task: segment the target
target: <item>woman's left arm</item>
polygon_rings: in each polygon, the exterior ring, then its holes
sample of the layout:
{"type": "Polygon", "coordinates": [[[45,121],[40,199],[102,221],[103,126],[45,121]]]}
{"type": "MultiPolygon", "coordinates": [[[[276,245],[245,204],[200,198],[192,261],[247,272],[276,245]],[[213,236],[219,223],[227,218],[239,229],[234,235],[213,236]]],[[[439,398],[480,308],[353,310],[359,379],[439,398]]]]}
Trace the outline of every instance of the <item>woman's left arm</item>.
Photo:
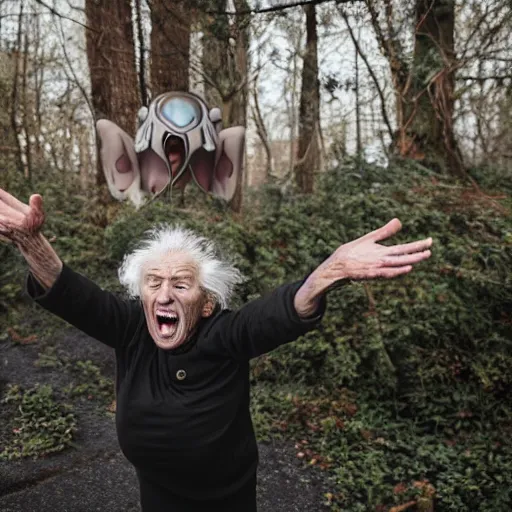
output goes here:
{"type": "Polygon", "coordinates": [[[382,278],[393,278],[410,272],[414,265],[430,257],[431,251],[432,239],[429,238],[410,243],[391,246],[385,246],[378,243],[396,234],[403,227],[398,219],[393,219],[384,226],[353,241],[342,245],[310,275],[298,291],[294,299],[294,306],[299,316],[308,317],[316,311],[320,299],[330,289],[349,281],[382,278]]]}
{"type": "Polygon", "coordinates": [[[402,228],[399,219],[394,219],[386,225],[351,242],[342,245],[302,282],[281,286],[268,295],[250,302],[235,312],[224,311],[213,321],[209,331],[208,337],[218,341],[234,358],[249,359],[270,351],[281,345],[292,341],[316,327],[322,318],[326,302],[325,296],[328,290],[349,281],[378,278],[391,278],[410,272],[414,265],[430,257],[431,238],[411,243],[392,246],[384,246],[377,243],[397,233],[402,228]]]}

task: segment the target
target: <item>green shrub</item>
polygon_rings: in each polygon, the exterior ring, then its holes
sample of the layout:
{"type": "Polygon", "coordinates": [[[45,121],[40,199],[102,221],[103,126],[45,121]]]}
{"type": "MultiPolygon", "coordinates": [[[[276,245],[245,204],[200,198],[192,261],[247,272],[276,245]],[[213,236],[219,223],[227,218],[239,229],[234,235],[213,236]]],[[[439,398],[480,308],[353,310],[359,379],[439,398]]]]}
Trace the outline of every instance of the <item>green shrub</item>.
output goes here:
{"type": "MultiPolygon", "coordinates": [[[[488,170],[470,170],[485,190],[481,193],[446,176],[440,176],[420,166],[403,162],[383,168],[348,163],[320,176],[315,194],[306,196],[283,192],[272,185],[247,195],[244,215],[236,216],[218,201],[191,192],[183,204],[155,201],[138,211],[126,205],[112,207],[106,213],[68,184],[72,192],[66,196],[53,184],[47,194],[48,232],[64,260],[106,286],[117,290],[116,269],[122,258],[144,231],[161,222],[179,223],[216,240],[247,278],[237,293],[235,305],[273,289],[279,283],[303,278],[339,245],[371,231],[397,216],[403,221],[403,231],[385,244],[409,241],[429,236],[434,238],[433,256],[408,275],[395,280],[349,284],[329,294],[327,312],[320,329],[252,363],[254,417],[261,436],[284,435],[309,442],[314,460],[321,460],[336,482],[328,502],[345,510],[373,510],[416,499],[431,484],[436,492],[436,510],[509,510],[512,457],[509,438],[511,413],[512,339],[512,225],[510,217],[511,175],[488,170]],[[341,389],[352,389],[352,408],[336,404],[341,389]]],[[[0,308],[11,310],[21,302],[22,261],[10,248],[4,249],[0,261],[0,308]]]]}
{"type": "Polygon", "coordinates": [[[78,361],[72,365],[67,366],[76,376],[76,380],[70,385],[63,390],[72,397],[79,396],[85,397],[89,400],[98,399],[109,405],[115,398],[114,387],[114,382],[109,378],[102,375],[100,369],[89,360],[84,361],[78,361]]]}
{"type": "MultiPolygon", "coordinates": [[[[508,211],[495,202],[440,177],[415,173],[404,173],[405,169],[380,169],[368,167],[362,177],[342,169],[326,174],[321,181],[318,193],[311,197],[282,199],[280,208],[261,208],[260,215],[252,220],[251,227],[258,233],[265,233],[265,247],[276,247],[273,266],[279,266],[284,280],[300,277],[325,257],[338,245],[376,228],[396,216],[402,219],[405,228],[392,243],[432,236],[434,240],[433,256],[409,275],[392,281],[376,281],[344,287],[329,296],[329,306],[321,330],[273,353],[258,379],[309,381],[326,385],[364,386],[377,381],[379,390],[385,387],[387,395],[396,393],[408,405],[410,414],[418,415],[427,405],[423,397],[444,397],[447,389],[462,385],[469,386],[473,395],[486,394],[510,405],[509,397],[504,395],[512,374],[511,329],[512,283],[509,270],[512,265],[511,221],[508,211]]],[[[271,275],[266,259],[255,261],[256,271],[262,275],[271,275]]],[[[449,407],[455,413],[460,404],[453,401],[449,407]]],[[[478,409],[483,402],[473,400],[471,404],[478,409]]],[[[261,289],[268,286],[263,279],[261,289]]]]}
{"type": "Polygon", "coordinates": [[[9,460],[24,457],[40,457],[52,453],[61,451],[71,445],[76,426],[75,417],[69,407],[55,402],[52,387],[44,384],[24,391],[18,386],[10,386],[7,391],[2,401],[3,405],[12,404],[17,405],[17,413],[13,421],[13,439],[0,453],[0,458],[9,460]]]}

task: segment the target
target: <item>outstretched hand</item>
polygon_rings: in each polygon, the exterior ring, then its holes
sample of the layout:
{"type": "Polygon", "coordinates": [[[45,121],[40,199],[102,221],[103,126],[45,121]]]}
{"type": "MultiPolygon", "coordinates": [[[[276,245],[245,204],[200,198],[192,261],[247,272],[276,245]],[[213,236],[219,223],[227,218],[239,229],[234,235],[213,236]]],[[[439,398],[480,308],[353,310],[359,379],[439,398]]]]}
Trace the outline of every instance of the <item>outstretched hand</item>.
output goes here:
{"type": "Polygon", "coordinates": [[[45,219],[43,208],[43,201],[41,196],[37,194],[31,196],[29,200],[29,205],[23,203],[7,192],[0,188],[0,239],[17,244],[40,231],[45,219]]]}
{"type": "Polygon", "coordinates": [[[398,219],[394,219],[384,226],[353,241],[342,245],[318,268],[321,279],[328,280],[332,286],[337,280],[347,279],[354,280],[380,278],[392,278],[410,272],[415,264],[427,259],[431,254],[430,249],[433,240],[429,238],[411,243],[389,246],[385,246],[378,243],[396,234],[403,227],[398,219]]]}
{"type": "Polygon", "coordinates": [[[401,222],[395,218],[382,227],[348,243],[342,245],[310,275],[297,294],[295,300],[295,307],[301,316],[307,316],[313,314],[320,295],[329,289],[346,281],[380,278],[392,278],[410,272],[414,265],[430,257],[431,251],[432,239],[430,238],[410,243],[390,246],[385,246],[378,243],[396,234],[402,227],[401,222]]]}

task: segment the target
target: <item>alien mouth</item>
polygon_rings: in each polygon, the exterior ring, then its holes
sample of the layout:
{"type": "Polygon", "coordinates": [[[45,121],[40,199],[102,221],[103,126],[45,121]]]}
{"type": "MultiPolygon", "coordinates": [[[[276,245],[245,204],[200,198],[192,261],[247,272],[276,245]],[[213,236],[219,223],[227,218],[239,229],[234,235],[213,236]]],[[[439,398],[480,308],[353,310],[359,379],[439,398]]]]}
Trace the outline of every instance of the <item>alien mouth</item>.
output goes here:
{"type": "Polygon", "coordinates": [[[184,142],[181,138],[174,136],[168,136],[164,144],[165,153],[168,157],[169,163],[171,167],[172,176],[175,177],[180,169],[181,165],[184,161],[185,157],[185,147],[184,142]]]}

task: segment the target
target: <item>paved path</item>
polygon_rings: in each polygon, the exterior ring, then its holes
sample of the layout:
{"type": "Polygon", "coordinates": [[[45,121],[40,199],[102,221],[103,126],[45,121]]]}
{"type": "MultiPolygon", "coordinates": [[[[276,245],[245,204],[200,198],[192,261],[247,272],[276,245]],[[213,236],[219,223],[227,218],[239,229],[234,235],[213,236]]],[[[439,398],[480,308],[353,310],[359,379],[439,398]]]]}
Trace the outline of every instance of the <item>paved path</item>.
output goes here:
{"type": "MultiPolygon", "coordinates": [[[[92,460],[78,463],[67,470],[53,475],[42,476],[40,481],[25,482],[26,487],[16,491],[15,488],[0,497],[0,511],[5,512],[138,512],[138,488],[134,470],[118,451],[113,454],[103,454],[92,460]]],[[[293,459],[293,454],[288,446],[260,445],[261,461],[258,483],[258,508],[260,512],[285,512],[320,511],[321,489],[311,478],[293,459]]]]}
{"type": "MultiPolygon", "coordinates": [[[[79,428],[76,439],[76,447],[56,455],[36,460],[26,459],[19,461],[0,462],[0,512],[138,512],[138,486],[133,468],[122,455],[118,446],[113,418],[108,416],[93,404],[80,406],[76,412],[79,428]]],[[[258,496],[259,512],[289,512],[320,511],[323,491],[318,473],[302,468],[296,457],[293,445],[289,443],[260,444],[260,469],[258,475],[258,496]]],[[[67,383],[68,376],[58,369],[36,368],[34,363],[43,347],[37,344],[21,346],[4,340],[0,345],[0,396],[6,384],[15,383],[27,388],[37,383],[50,384],[56,389],[62,389],[67,383]]],[[[100,366],[104,374],[114,376],[113,352],[76,331],[68,330],[52,342],[58,353],[76,360],[91,360],[100,366]]],[[[9,418],[3,416],[0,404],[0,423],[8,424],[9,418]]]]}

